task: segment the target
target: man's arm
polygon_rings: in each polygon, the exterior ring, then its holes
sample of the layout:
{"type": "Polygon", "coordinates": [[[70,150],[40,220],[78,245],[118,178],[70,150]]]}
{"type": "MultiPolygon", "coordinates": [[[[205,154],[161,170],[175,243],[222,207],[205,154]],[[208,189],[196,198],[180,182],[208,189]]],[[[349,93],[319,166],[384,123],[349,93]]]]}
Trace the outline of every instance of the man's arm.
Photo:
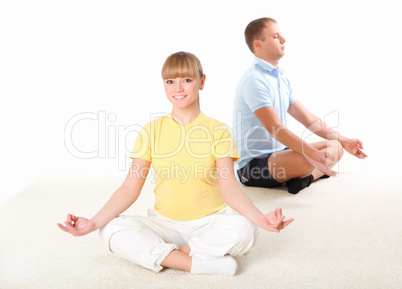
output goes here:
{"type": "Polygon", "coordinates": [[[328,140],[338,140],[342,144],[343,148],[351,154],[361,159],[362,159],[368,156],[360,150],[364,149],[362,143],[359,139],[350,139],[342,135],[328,126],[323,120],[309,111],[302,105],[300,101],[296,101],[289,105],[288,112],[291,116],[301,123],[308,129],[312,132],[321,137],[328,140]]]}
{"type": "Polygon", "coordinates": [[[273,107],[267,106],[269,107],[264,107],[257,110],[254,113],[271,135],[280,142],[294,151],[306,157],[314,166],[318,168],[324,173],[330,176],[336,175],[336,173],[328,168],[332,163],[334,161],[334,157],[330,154],[326,152],[318,150],[303,140],[288,129],[283,125],[278,115],[273,107]]]}
{"type": "Polygon", "coordinates": [[[302,124],[308,129],[317,135],[325,139],[330,140],[337,140],[341,142],[346,138],[337,132],[329,127],[323,120],[309,111],[307,109],[301,102],[297,100],[293,103],[289,105],[288,112],[292,117],[302,124]]]}

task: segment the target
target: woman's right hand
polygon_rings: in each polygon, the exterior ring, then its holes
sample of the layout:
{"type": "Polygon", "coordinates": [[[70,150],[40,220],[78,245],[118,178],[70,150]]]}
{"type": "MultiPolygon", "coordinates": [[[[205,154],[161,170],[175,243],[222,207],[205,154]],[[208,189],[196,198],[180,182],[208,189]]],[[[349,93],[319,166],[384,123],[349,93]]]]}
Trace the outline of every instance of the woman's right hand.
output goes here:
{"type": "Polygon", "coordinates": [[[65,226],[59,223],[57,224],[59,228],[65,232],[72,234],[74,236],[82,236],[96,230],[97,228],[96,224],[94,222],[83,217],[77,217],[73,215],[69,214],[67,216],[67,221],[64,222],[65,226]]]}

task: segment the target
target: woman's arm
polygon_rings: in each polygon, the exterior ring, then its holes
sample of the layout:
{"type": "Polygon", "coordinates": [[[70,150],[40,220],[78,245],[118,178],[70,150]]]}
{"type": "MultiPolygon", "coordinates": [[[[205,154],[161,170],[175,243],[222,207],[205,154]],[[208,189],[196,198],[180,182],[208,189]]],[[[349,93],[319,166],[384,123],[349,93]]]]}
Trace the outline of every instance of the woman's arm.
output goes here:
{"type": "Polygon", "coordinates": [[[280,208],[278,208],[274,211],[265,215],[254,205],[245,193],[240,187],[235,177],[234,170],[234,163],[232,158],[228,157],[226,158],[221,158],[216,160],[216,164],[218,171],[218,184],[220,193],[224,201],[232,208],[249,220],[258,226],[267,230],[280,233],[279,232],[293,221],[293,219],[291,219],[284,221],[285,217],[283,216],[280,208]]]}
{"type": "Polygon", "coordinates": [[[82,217],[78,217],[68,214],[65,226],[58,224],[59,228],[66,232],[70,233],[74,236],[81,236],[89,233],[102,227],[130,207],[137,199],[140,193],[149,171],[151,163],[145,160],[139,159],[134,159],[131,166],[128,174],[122,185],[118,188],[101,210],[90,220],[82,217]]]}

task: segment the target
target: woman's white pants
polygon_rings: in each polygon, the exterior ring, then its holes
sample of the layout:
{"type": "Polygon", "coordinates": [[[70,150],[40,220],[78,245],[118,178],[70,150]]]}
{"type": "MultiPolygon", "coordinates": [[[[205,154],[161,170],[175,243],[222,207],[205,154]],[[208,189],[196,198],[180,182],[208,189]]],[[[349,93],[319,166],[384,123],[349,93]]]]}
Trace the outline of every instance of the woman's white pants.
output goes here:
{"type": "Polygon", "coordinates": [[[244,254],[251,249],[255,241],[258,227],[229,207],[225,208],[216,213],[196,220],[177,221],[167,218],[151,210],[148,211],[148,217],[134,216],[119,216],[111,221],[99,231],[101,238],[111,252],[136,264],[157,272],[162,269],[161,263],[172,251],[188,244],[191,250],[190,255],[201,259],[216,259],[228,255],[234,256],[244,254]]]}

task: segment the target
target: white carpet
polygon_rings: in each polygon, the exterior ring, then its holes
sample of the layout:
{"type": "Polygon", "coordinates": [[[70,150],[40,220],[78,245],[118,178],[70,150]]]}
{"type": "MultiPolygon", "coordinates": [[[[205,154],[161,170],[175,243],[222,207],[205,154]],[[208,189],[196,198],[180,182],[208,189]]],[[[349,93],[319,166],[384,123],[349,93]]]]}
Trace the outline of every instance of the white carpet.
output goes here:
{"type": "MultiPolygon", "coordinates": [[[[235,257],[239,263],[238,273],[233,277],[217,275],[194,275],[170,269],[157,273],[130,264],[126,261],[115,257],[104,248],[96,232],[84,237],[74,238],[58,229],[55,223],[63,221],[67,212],[92,217],[124,179],[124,173],[104,174],[54,173],[44,175],[12,198],[0,204],[0,289],[20,288],[163,288],[401,288],[402,278],[401,180],[398,176],[377,177],[368,173],[341,173],[339,177],[319,181],[297,195],[290,195],[283,189],[272,189],[244,188],[250,197],[264,213],[281,206],[286,216],[295,218],[295,222],[279,234],[261,231],[257,244],[248,256],[235,257]]],[[[152,183],[147,181],[140,199],[127,213],[145,214],[147,208],[153,205],[152,183]]]]}

